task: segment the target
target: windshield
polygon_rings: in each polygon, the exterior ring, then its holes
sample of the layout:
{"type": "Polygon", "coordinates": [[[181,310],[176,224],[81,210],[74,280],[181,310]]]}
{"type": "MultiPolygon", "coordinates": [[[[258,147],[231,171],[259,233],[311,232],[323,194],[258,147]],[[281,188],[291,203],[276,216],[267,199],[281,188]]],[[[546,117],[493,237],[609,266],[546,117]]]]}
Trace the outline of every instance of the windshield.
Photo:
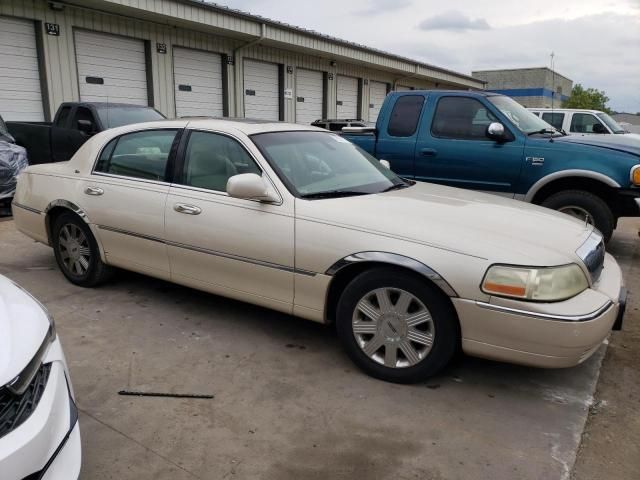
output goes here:
{"type": "Polygon", "coordinates": [[[328,196],[344,194],[362,194],[377,193],[399,186],[409,185],[373,157],[341,136],[327,132],[289,131],[252,135],[252,140],[292,191],[300,197],[328,196]]]}
{"type": "Polygon", "coordinates": [[[149,107],[128,107],[106,106],[96,108],[101,121],[105,128],[113,128],[126,125],[150,121],[161,120],[165,118],[164,116],[154,109],[149,107]]]}
{"type": "Polygon", "coordinates": [[[625,129],[619,124],[611,117],[607,114],[603,112],[597,114],[600,120],[602,120],[609,128],[613,133],[618,134],[626,133],[625,129]]]}
{"type": "Polygon", "coordinates": [[[555,130],[552,126],[509,97],[500,95],[501,96],[490,96],[486,98],[494,105],[518,128],[523,132],[528,134],[545,130],[555,130]]]}

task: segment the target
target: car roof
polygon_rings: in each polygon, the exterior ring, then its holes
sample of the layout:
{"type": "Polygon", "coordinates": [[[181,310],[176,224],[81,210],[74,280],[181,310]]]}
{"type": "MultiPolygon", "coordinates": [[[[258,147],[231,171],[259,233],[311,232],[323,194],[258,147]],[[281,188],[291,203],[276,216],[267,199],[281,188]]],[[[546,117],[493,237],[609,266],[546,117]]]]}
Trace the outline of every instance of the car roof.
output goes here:
{"type": "Polygon", "coordinates": [[[543,107],[530,107],[527,109],[534,111],[547,111],[560,112],[567,113],[565,112],[586,113],[604,113],[598,110],[584,109],[559,108],[543,107]]]}
{"type": "Polygon", "coordinates": [[[181,120],[188,120],[187,127],[193,129],[233,129],[248,135],[260,133],[283,131],[298,131],[302,130],[309,131],[321,131],[326,132],[326,130],[309,125],[298,124],[251,119],[241,118],[194,118],[181,120]]]}

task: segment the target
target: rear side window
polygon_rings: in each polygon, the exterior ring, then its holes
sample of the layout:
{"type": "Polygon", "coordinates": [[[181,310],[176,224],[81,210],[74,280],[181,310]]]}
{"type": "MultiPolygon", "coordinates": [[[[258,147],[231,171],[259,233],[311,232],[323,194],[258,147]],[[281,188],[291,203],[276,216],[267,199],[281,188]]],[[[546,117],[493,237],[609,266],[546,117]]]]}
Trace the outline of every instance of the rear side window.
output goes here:
{"type": "Polygon", "coordinates": [[[66,123],[69,117],[71,109],[71,107],[67,106],[61,108],[56,122],[56,126],[61,127],[66,127],[66,123]]]}
{"type": "Polygon", "coordinates": [[[434,137],[467,140],[487,140],[486,133],[487,127],[493,122],[497,122],[497,119],[482,103],[475,99],[462,97],[445,97],[440,99],[437,105],[432,125],[431,131],[434,137]]]}
{"type": "Polygon", "coordinates": [[[558,130],[562,129],[564,118],[564,113],[556,113],[546,112],[542,114],[542,119],[551,125],[558,130]]]}
{"type": "Polygon", "coordinates": [[[396,137],[410,137],[416,132],[420,116],[424,102],[424,97],[421,95],[407,95],[399,98],[394,105],[388,127],[388,135],[396,137]]]}
{"type": "Polygon", "coordinates": [[[127,134],[111,141],[103,150],[94,171],[104,173],[142,179],[164,181],[166,173],[166,167],[173,143],[177,134],[177,130],[152,130],[127,134]]]}

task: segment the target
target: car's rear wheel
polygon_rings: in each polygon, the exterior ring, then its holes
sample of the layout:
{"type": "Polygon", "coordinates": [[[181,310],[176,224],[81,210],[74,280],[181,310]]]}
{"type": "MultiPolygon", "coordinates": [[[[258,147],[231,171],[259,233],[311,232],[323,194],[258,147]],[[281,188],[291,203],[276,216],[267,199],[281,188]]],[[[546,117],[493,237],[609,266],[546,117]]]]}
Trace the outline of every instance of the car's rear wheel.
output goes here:
{"type": "Polygon", "coordinates": [[[347,285],[338,303],[336,320],[339,337],[350,358],[369,375],[391,382],[402,383],[416,383],[434,375],[447,365],[455,353],[459,344],[459,336],[455,312],[446,298],[426,280],[404,271],[392,268],[377,268],[360,274],[347,285]]]}
{"type": "Polygon", "coordinates": [[[93,287],[107,280],[112,275],[112,268],[102,262],[98,246],[88,225],[73,213],[63,213],[55,218],[52,231],[54,253],[59,267],[67,279],[77,285],[85,287],[93,287]]]}
{"type": "Polygon", "coordinates": [[[614,230],[615,218],[611,210],[605,201],[598,196],[592,193],[580,190],[567,190],[551,195],[542,202],[542,206],[562,212],[596,227],[603,235],[605,242],[609,242],[614,230]]]}

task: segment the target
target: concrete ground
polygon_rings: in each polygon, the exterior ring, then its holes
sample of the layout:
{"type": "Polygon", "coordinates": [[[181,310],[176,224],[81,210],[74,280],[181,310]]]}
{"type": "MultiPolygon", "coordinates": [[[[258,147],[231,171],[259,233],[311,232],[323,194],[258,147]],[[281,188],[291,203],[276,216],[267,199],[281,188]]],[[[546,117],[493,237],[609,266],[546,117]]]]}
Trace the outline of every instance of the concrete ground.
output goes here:
{"type": "MultiPolygon", "coordinates": [[[[12,221],[0,222],[0,273],[17,281],[39,298],[54,315],[70,366],[79,406],[83,448],[83,480],[111,479],[333,479],[563,479],[569,479],[592,400],[605,347],[582,366],[564,370],[540,370],[465,358],[428,383],[403,387],[371,379],[356,369],[339,347],[332,328],[134,274],[122,273],[111,284],[90,291],[70,285],[56,268],[52,250],[17,233],[12,221]],[[215,395],[211,400],[125,397],[117,395],[123,389],[215,395]]],[[[630,308],[627,325],[637,324],[640,318],[637,308],[630,308]]],[[[632,257],[622,254],[623,267],[628,274],[632,257]]],[[[629,231],[640,223],[626,224],[629,231]]]]}

